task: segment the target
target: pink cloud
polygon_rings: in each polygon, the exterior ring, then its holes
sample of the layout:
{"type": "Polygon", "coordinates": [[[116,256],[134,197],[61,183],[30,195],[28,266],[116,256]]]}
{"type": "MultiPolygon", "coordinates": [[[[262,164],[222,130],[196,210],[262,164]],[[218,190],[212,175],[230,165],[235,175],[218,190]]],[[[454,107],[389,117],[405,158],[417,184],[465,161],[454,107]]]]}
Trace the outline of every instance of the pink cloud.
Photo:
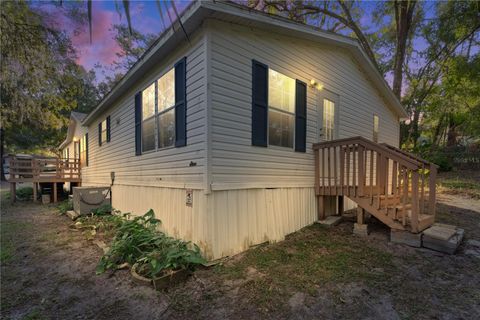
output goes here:
{"type": "Polygon", "coordinates": [[[78,53],[77,63],[81,64],[87,69],[93,68],[96,63],[99,63],[105,65],[111,65],[116,58],[116,53],[120,51],[120,48],[114,39],[115,34],[112,30],[112,25],[120,22],[120,16],[115,12],[109,11],[101,9],[99,6],[95,6],[95,1],[94,3],[92,12],[92,41],[90,44],[90,39],[88,27],[87,25],[83,31],[77,34],[72,36],[72,42],[78,53]]]}

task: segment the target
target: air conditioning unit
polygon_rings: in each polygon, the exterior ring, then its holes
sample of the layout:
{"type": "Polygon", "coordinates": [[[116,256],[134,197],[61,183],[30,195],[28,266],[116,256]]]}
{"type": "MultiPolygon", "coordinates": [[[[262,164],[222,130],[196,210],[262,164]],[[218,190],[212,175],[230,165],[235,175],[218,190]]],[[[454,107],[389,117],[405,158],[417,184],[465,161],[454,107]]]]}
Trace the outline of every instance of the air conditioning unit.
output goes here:
{"type": "Polygon", "coordinates": [[[111,198],[110,187],[106,186],[107,187],[73,187],[73,207],[75,212],[80,215],[86,215],[97,209],[103,205],[111,205],[111,198]]]}

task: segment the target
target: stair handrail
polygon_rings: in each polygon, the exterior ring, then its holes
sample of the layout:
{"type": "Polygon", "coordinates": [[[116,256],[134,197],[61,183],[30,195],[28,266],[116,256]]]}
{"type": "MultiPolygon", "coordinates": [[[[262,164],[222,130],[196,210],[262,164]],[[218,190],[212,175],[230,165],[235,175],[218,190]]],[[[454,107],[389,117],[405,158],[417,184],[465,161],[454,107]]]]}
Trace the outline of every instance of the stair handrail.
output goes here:
{"type": "Polygon", "coordinates": [[[422,167],[421,162],[408,156],[398,152],[394,151],[382,144],[374,142],[363,137],[359,136],[354,137],[346,138],[329,141],[326,141],[313,144],[313,150],[322,149],[320,148],[329,147],[340,146],[346,144],[358,144],[371,147],[372,148],[376,148],[393,157],[396,157],[399,162],[403,162],[402,164],[409,168],[409,169],[416,170],[420,169],[422,167]]]}
{"type": "Polygon", "coordinates": [[[386,143],[381,143],[381,145],[400,153],[408,157],[416,160],[426,165],[431,166],[435,166],[437,169],[438,167],[439,166],[414,154],[401,149],[394,146],[390,145],[386,143]]]}

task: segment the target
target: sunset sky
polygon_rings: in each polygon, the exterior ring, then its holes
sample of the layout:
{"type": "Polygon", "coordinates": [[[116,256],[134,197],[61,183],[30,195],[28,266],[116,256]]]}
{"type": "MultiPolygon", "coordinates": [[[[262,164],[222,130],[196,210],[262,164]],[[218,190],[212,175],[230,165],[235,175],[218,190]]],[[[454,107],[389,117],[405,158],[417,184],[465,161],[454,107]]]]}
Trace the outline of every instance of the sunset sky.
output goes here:
{"type": "MultiPolygon", "coordinates": [[[[116,53],[120,52],[118,45],[114,39],[115,33],[112,29],[113,25],[122,23],[126,25],[127,21],[124,12],[121,1],[93,1],[92,8],[93,13],[92,30],[92,41],[90,44],[88,29],[88,25],[82,27],[76,34],[70,22],[65,20],[61,21],[61,27],[69,33],[73,44],[77,51],[78,57],[78,62],[88,70],[92,69],[98,63],[104,66],[110,66],[116,58],[116,53]],[[117,12],[116,4],[119,7],[117,12]]],[[[157,6],[156,1],[130,1],[130,8],[132,24],[133,28],[145,34],[150,33],[158,34],[163,30],[163,26],[157,6]]],[[[183,1],[175,1],[178,10],[181,12],[190,2],[189,0],[183,1]]],[[[168,27],[169,19],[164,10],[165,22],[168,27]]],[[[175,19],[175,14],[171,11],[172,19],[175,19]]],[[[172,10],[168,2],[165,2],[168,6],[172,10]]]]}
{"type": "MultiPolygon", "coordinates": [[[[68,32],[72,39],[73,44],[77,51],[78,57],[78,62],[88,70],[93,69],[97,63],[107,68],[117,59],[116,53],[120,52],[118,45],[114,39],[115,32],[111,29],[114,24],[127,24],[122,4],[122,1],[93,1],[93,18],[92,43],[90,43],[88,29],[88,25],[84,25],[76,32],[70,21],[63,19],[58,14],[57,19],[60,19],[60,27],[68,32]]],[[[132,23],[133,28],[143,33],[151,33],[158,34],[163,30],[163,26],[157,6],[156,1],[130,1],[130,7],[132,23]]],[[[367,1],[362,3],[365,13],[362,17],[360,23],[364,26],[374,26],[371,22],[371,13],[377,4],[375,1],[367,1]]],[[[191,0],[175,0],[176,6],[180,13],[190,4],[191,0]]],[[[433,2],[426,2],[425,7],[427,16],[433,15],[433,2]]],[[[170,5],[170,1],[161,4],[170,8],[172,19],[176,18],[170,5]]],[[[414,45],[419,48],[424,45],[423,40],[419,38],[414,45]]],[[[168,16],[164,7],[162,7],[164,13],[167,26],[170,24],[168,16]]],[[[104,76],[97,69],[97,78],[101,81],[104,76]]],[[[52,8],[54,14],[59,8],[52,8]]],[[[391,78],[387,74],[387,81],[391,78]]]]}

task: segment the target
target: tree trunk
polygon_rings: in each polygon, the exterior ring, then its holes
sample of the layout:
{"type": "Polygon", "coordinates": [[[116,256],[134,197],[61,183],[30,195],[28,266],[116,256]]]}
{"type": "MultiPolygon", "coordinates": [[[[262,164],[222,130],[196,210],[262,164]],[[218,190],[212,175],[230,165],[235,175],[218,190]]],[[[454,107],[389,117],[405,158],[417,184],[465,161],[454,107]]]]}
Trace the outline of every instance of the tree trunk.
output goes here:
{"type": "Polygon", "coordinates": [[[395,11],[396,33],[396,47],[394,59],[393,80],[393,86],[392,90],[397,98],[400,99],[402,91],[403,73],[403,66],[405,59],[406,49],[407,43],[411,29],[414,9],[416,4],[416,0],[408,0],[404,1],[395,1],[394,5],[395,11]]]}
{"type": "Polygon", "coordinates": [[[450,114],[448,126],[447,141],[447,147],[453,147],[456,145],[457,141],[456,123],[455,122],[453,118],[450,114]]]}
{"type": "Polygon", "coordinates": [[[4,169],[4,146],[5,139],[4,134],[4,127],[0,128],[0,170],[0,177],[1,181],[6,181],[6,179],[4,169]]]}

